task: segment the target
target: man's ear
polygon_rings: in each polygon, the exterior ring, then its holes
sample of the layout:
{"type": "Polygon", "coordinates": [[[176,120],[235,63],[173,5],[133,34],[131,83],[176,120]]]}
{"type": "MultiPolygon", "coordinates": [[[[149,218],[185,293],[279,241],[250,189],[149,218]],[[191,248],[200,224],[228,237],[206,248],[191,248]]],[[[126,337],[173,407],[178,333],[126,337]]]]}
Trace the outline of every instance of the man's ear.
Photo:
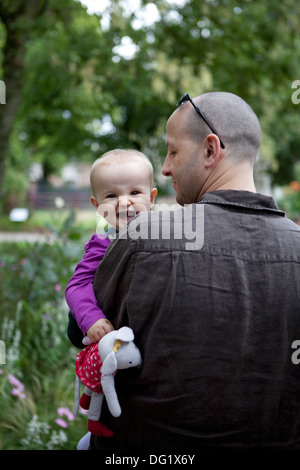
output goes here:
{"type": "Polygon", "coordinates": [[[91,202],[96,209],[96,211],[99,205],[95,197],[93,196],[90,197],[91,202]]]}
{"type": "Polygon", "coordinates": [[[217,164],[218,162],[222,157],[223,156],[221,150],[220,141],[218,137],[214,134],[210,134],[206,136],[205,141],[205,167],[207,168],[211,168],[217,164]]]}

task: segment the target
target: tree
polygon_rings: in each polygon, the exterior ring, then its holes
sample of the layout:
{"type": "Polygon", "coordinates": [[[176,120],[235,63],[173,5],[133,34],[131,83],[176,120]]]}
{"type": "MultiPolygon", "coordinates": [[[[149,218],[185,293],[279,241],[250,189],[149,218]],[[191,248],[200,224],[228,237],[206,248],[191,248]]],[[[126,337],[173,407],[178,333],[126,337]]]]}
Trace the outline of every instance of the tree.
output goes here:
{"type": "Polygon", "coordinates": [[[176,102],[186,90],[193,96],[209,90],[224,90],[239,94],[255,109],[262,124],[264,137],[261,152],[262,162],[277,183],[289,182],[293,177],[299,142],[298,108],[291,101],[291,83],[300,77],[300,65],[298,59],[300,5],[291,0],[280,1],[240,0],[238,4],[232,0],[182,0],[181,5],[176,7],[168,0],[142,1],[139,11],[128,11],[126,0],[111,0],[105,13],[110,21],[105,28],[101,27],[102,15],[89,15],[78,0],[20,1],[3,0],[0,11],[5,37],[9,34],[12,39],[3,49],[3,78],[7,86],[7,105],[0,105],[2,123],[0,151],[0,174],[3,178],[4,159],[14,171],[18,168],[24,173],[32,161],[40,161],[44,168],[44,176],[57,171],[70,158],[92,161],[107,150],[117,147],[133,147],[146,152],[158,170],[165,153],[164,133],[167,119],[176,106],[176,102]],[[150,6],[157,11],[157,21],[137,25],[137,17],[150,6]],[[130,57],[119,52],[127,40],[133,44],[134,52],[130,57]],[[8,134],[10,145],[8,152],[8,134]]]}
{"type": "Polygon", "coordinates": [[[28,38],[29,32],[33,30],[35,26],[35,20],[45,11],[47,0],[29,0],[25,2],[21,0],[16,0],[12,2],[8,0],[2,0],[0,6],[0,16],[4,29],[4,35],[3,60],[2,64],[3,74],[3,78],[6,88],[6,102],[5,106],[0,106],[0,197],[2,193],[3,182],[5,174],[5,164],[9,149],[9,145],[10,137],[21,102],[21,92],[24,81],[24,59],[26,44],[28,38]]]}
{"type": "Polygon", "coordinates": [[[143,31],[134,31],[129,18],[123,17],[117,1],[113,5],[113,17],[109,30],[102,31],[98,15],[88,15],[85,9],[75,0],[52,0],[47,3],[47,7],[38,19],[24,48],[25,57],[22,63],[25,78],[22,89],[22,102],[11,133],[9,163],[15,170],[19,168],[24,175],[31,161],[39,161],[43,166],[45,181],[50,173],[57,172],[66,161],[71,158],[92,161],[108,149],[115,147],[132,147],[140,149],[149,148],[149,137],[153,136],[162,115],[166,113],[166,100],[162,102],[158,94],[153,91],[154,71],[147,66],[154,59],[149,57],[143,31]],[[139,43],[140,51],[132,60],[125,59],[114,51],[119,42],[128,34],[132,34],[139,43]],[[110,131],[104,128],[110,123],[110,131]]]}
{"type": "Polygon", "coordinates": [[[156,26],[156,47],[163,43],[166,60],[175,54],[179,69],[190,65],[193,69],[193,75],[199,79],[191,82],[190,94],[197,94],[211,90],[223,90],[238,94],[250,104],[258,115],[262,125],[264,138],[261,153],[261,157],[274,182],[280,184],[290,181],[294,176],[296,162],[299,158],[297,150],[300,144],[299,121],[299,110],[291,101],[292,92],[291,87],[293,81],[300,78],[299,48],[300,4],[292,0],[267,0],[263,3],[259,0],[242,0],[238,2],[230,0],[188,0],[174,12],[172,5],[167,6],[165,1],[161,0],[156,3],[160,11],[162,20],[156,26]]]}
{"type": "Polygon", "coordinates": [[[111,95],[103,93],[101,82],[103,78],[95,73],[95,63],[101,63],[104,70],[109,61],[111,52],[108,48],[96,17],[88,15],[81,5],[73,0],[58,1],[53,0],[46,14],[42,19],[38,33],[32,36],[32,40],[27,49],[26,60],[27,76],[23,91],[24,102],[21,108],[18,123],[19,130],[23,136],[23,148],[28,151],[29,158],[42,163],[44,171],[44,178],[60,169],[67,159],[74,158],[87,159],[93,141],[95,128],[93,121],[100,120],[105,109],[110,107],[111,95]]]}

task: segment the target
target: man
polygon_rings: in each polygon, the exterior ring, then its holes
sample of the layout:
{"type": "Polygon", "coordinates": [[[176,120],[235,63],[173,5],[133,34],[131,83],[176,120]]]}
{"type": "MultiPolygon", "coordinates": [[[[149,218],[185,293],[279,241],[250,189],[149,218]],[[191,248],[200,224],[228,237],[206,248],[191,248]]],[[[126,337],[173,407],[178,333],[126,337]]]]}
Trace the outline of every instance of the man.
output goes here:
{"type": "Polygon", "coordinates": [[[184,208],[172,212],[144,212],[130,222],[126,231],[109,247],[95,277],[94,288],[100,306],[116,328],[126,324],[134,330],[136,343],[142,353],[143,364],[140,370],[120,371],[116,377],[116,387],[122,410],[121,418],[112,418],[107,410],[102,415],[101,420],[116,433],[113,439],[91,438],[91,448],[119,450],[123,449],[176,451],[183,450],[242,448],[300,448],[300,367],[292,359],[294,341],[300,339],[300,227],[285,217],[272,198],[256,193],[253,175],[253,168],[261,141],[260,124],[253,110],[237,95],[219,92],[200,95],[193,100],[186,94],[167,122],[167,143],[168,151],[162,171],[165,176],[172,178],[178,201],[184,208]]]}

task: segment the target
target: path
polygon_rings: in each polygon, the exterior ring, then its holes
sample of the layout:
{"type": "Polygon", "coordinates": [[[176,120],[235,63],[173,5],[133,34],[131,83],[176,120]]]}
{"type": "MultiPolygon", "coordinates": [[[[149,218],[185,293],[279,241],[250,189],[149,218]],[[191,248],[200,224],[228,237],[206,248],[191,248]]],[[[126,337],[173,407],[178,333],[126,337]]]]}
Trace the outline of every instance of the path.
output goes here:
{"type": "Polygon", "coordinates": [[[52,243],[55,239],[55,235],[50,233],[48,234],[44,234],[36,232],[0,232],[0,243],[3,242],[27,242],[34,243],[38,242],[45,243],[52,243]]]}

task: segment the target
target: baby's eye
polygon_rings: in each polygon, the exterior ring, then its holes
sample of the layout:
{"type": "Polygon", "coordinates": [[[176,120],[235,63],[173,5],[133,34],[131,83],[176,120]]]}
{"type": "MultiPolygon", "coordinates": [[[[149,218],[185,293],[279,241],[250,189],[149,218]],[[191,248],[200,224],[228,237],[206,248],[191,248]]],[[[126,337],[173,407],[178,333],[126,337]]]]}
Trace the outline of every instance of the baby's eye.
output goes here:
{"type": "Polygon", "coordinates": [[[115,198],[116,196],[116,194],[112,194],[114,193],[107,195],[106,198],[115,198]]]}
{"type": "Polygon", "coordinates": [[[134,190],[136,191],[133,191],[129,194],[133,195],[137,195],[140,194],[140,191],[134,190]]]}

